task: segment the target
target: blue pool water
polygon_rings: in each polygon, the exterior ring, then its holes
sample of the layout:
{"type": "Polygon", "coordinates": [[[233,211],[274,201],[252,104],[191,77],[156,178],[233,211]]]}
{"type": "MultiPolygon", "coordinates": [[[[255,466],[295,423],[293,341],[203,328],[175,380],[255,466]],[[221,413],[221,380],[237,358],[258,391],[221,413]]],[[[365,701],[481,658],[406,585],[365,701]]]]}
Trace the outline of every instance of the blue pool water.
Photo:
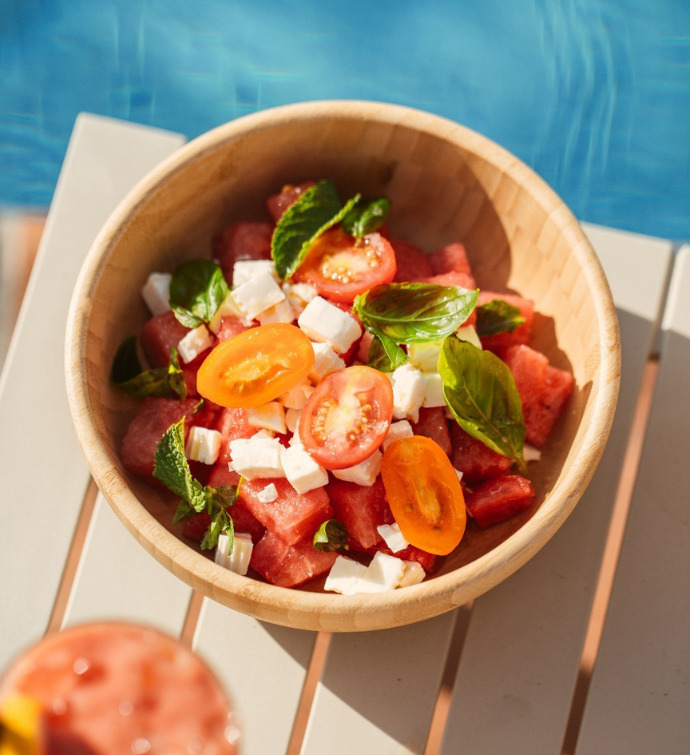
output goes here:
{"type": "Polygon", "coordinates": [[[312,99],[347,98],[383,100],[422,108],[468,125],[512,150],[551,184],[583,220],[677,240],[690,240],[690,0],[351,0],[41,0],[0,0],[0,206],[46,207],[50,201],[76,114],[88,111],[178,131],[192,137],[224,121],[271,106],[312,99]]]}

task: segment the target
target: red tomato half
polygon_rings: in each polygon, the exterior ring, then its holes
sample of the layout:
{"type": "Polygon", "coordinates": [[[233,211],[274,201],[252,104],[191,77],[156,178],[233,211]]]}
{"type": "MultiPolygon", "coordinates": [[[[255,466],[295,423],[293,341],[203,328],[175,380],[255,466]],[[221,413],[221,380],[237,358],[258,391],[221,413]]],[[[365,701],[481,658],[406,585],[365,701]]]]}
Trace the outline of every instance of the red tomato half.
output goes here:
{"type": "Polygon", "coordinates": [[[393,393],[390,380],[381,372],[366,366],[355,365],[337,371],[327,376],[315,389],[301,413],[298,430],[303,446],[323,468],[334,470],[346,468],[362,462],[380,446],[388,431],[391,421],[393,405],[393,393]]]}
{"type": "Polygon", "coordinates": [[[304,261],[295,275],[295,280],[310,284],[316,288],[319,294],[336,302],[351,304],[356,296],[377,285],[388,283],[394,279],[396,272],[396,260],[393,248],[386,238],[377,233],[366,234],[359,242],[337,227],[324,232],[312,245],[304,261]]]}

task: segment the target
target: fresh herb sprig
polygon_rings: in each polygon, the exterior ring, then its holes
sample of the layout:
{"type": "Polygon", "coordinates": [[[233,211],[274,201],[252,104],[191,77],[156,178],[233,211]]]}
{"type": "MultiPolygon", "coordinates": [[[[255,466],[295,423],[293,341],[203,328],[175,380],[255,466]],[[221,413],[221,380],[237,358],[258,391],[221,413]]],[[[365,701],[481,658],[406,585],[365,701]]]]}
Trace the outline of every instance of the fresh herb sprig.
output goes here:
{"type": "Polygon", "coordinates": [[[211,260],[199,259],[181,264],[172,275],[169,291],[169,301],[172,310],[179,322],[186,327],[193,328],[210,321],[228,294],[229,289],[221,268],[211,260]]]}
{"type": "Polygon", "coordinates": [[[344,217],[341,224],[344,231],[359,241],[367,234],[376,231],[383,226],[390,211],[391,203],[385,196],[369,201],[359,199],[344,217]]]}
{"type": "Polygon", "coordinates": [[[313,540],[313,546],[318,550],[328,552],[344,550],[348,550],[348,534],[344,524],[339,521],[334,519],[324,521],[314,535],[313,540]]]}
{"type": "Polygon", "coordinates": [[[175,348],[171,349],[168,367],[155,368],[148,370],[143,370],[137,354],[137,338],[133,336],[124,340],[116,352],[111,369],[110,379],[119,389],[136,398],[157,397],[165,398],[175,396],[182,400],[186,399],[186,384],[184,376],[179,364],[178,354],[175,348]]]}
{"type": "Polygon", "coordinates": [[[481,338],[505,332],[513,332],[526,321],[519,308],[512,305],[501,299],[494,299],[477,307],[477,316],[476,327],[477,333],[481,338]]]}

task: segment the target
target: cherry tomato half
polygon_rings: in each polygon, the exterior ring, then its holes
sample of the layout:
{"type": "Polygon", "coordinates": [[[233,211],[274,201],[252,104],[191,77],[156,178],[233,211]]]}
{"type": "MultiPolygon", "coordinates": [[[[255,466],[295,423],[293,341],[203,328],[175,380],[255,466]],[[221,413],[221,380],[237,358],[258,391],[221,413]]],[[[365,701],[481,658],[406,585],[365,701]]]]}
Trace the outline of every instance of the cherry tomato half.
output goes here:
{"type": "Polygon", "coordinates": [[[466,509],[460,481],[446,454],[436,442],[424,436],[413,435],[393,442],[386,450],[382,459],[381,474],[391,511],[405,538],[413,545],[427,552],[439,555],[447,555],[460,543],[466,527],[466,509]]]}
{"type": "Polygon", "coordinates": [[[313,458],[324,468],[334,470],[346,468],[362,462],[378,448],[387,434],[391,421],[393,405],[393,393],[390,380],[382,373],[368,366],[354,365],[330,374],[315,388],[300,416],[298,431],[303,445],[313,458]]]}
{"type": "Polygon", "coordinates": [[[197,376],[197,390],[201,396],[222,406],[232,408],[252,408],[273,400],[305,380],[314,365],[315,358],[313,348],[307,336],[296,326],[284,323],[274,323],[251,328],[216,346],[206,358],[199,369],[197,376]]]}
{"type": "Polygon", "coordinates": [[[387,239],[375,232],[365,235],[359,242],[337,227],[324,232],[312,245],[305,259],[295,275],[295,280],[311,284],[323,296],[337,302],[351,304],[357,295],[377,285],[391,282],[395,278],[396,268],[395,252],[387,239]]]}

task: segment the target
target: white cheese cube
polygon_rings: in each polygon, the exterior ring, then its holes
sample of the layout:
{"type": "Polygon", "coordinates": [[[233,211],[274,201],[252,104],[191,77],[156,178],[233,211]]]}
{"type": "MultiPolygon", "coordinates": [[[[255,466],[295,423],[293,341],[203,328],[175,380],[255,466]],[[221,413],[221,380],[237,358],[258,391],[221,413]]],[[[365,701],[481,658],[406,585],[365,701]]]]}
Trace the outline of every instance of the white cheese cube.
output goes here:
{"type": "Polygon", "coordinates": [[[523,457],[525,462],[539,461],[541,457],[541,451],[533,446],[525,443],[523,447],[523,457]]]}
{"type": "Polygon", "coordinates": [[[270,483],[255,495],[259,501],[263,503],[270,503],[275,501],[278,497],[278,492],[276,487],[274,483],[270,483]]]}
{"type": "Polygon", "coordinates": [[[463,476],[463,472],[455,468],[454,469],[459,481],[462,481],[463,476]]]}
{"type": "Polygon", "coordinates": [[[423,581],[426,575],[425,570],[418,561],[404,561],[405,569],[403,576],[398,586],[399,587],[403,587],[419,583],[423,581]]]}
{"type": "Polygon", "coordinates": [[[395,370],[390,375],[392,383],[394,400],[393,417],[397,419],[409,419],[417,423],[419,415],[419,409],[423,403],[426,391],[426,384],[422,376],[421,371],[407,363],[395,370]]]}
{"type": "Polygon", "coordinates": [[[411,437],[414,433],[411,425],[408,420],[400,420],[391,423],[387,435],[382,444],[384,452],[392,442],[404,437],[411,437]]]}
{"type": "Polygon", "coordinates": [[[435,407],[446,406],[443,391],[443,382],[441,376],[438,372],[422,372],[422,377],[425,384],[425,392],[422,406],[427,407],[435,407]]]}
{"type": "Polygon", "coordinates": [[[234,262],[232,279],[234,288],[237,288],[243,284],[266,273],[278,280],[277,272],[274,263],[272,259],[248,259],[244,260],[238,260],[234,262]]]}
{"type": "Polygon", "coordinates": [[[171,309],[169,302],[169,289],[172,275],[168,273],[157,273],[155,272],[150,274],[141,291],[142,297],[153,316],[165,313],[171,309]]]}
{"type": "Polygon", "coordinates": [[[272,401],[254,408],[248,409],[248,424],[261,429],[265,429],[278,434],[284,434],[286,431],[285,415],[283,406],[277,401],[272,401]]]}
{"type": "Polygon", "coordinates": [[[270,437],[254,437],[247,439],[238,439],[231,441],[229,445],[232,465],[235,471],[247,479],[285,477],[281,462],[281,444],[277,439],[270,437]]]}
{"type": "Polygon", "coordinates": [[[468,342],[476,346],[477,348],[482,349],[482,345],[474,326],[469,325],[467,326],[461,326],[455,333],[456,337],[460,339],[468,342]]]}
{"type": "Polygon", "coordinates": [[[373,485],[380,472],[382,458],[383,454],[377,449],[368,458],[356,465],[342,469],[336,470],[332,470],[332,474],[337,478],[341,480],[352,482],[361,486],[369,486],[373,485]]]}
{"type": "Polygon", "coordinates": [[[294,489],[301,495],[313,489],[324,486],[328,483],[328,473],[309,454],[299,443],[282,449],[281,453],[283,470],[286,477],[294,489]]]}
{"type": "Polygon", "coordinates": [[[357,585],[357,593],[376,593],[396,589],[402,580],[406,569],[405,563],[402,559],[377,551],[357,585]]]}
{"type": "Polygon", "coordinates": [[[313,341],[328,343],[336,353],[345,353],[361,334],[361,328],[354,318],[322,297],[316,296],[307,305],[298,318],[298,325],[308,336],[313,341]]]}
{"type": "Polygon", "coordinates": [[[185,447],[185,454],[188,459],[207,464],[214,464],[218,457],[220,450],[222,437],[221,433],[215,430],[196,426],[192,426],[189,430],[185,447]]]}
{"type": "Polygon", "coordinates": [[[366,571],[367,567],[358,562],[340,555],[339,554],[329,572],[324,585],[325,590],[337,592],[346,595],[351,595],[355,593],[360,580],[366,571]]]}
{"type": "Polygon", "coordinates": [[[286,323],[290,324],[294,321],[296,316],[292,307],[287,300],[283,300],[265,310],[257,315],[257,319],[261,325],[275,323],[286,323]]]}
{"type": "Polygon", "coordinates": [[[397,523],[390,524],[377,525],[377,530],[390,550],[395,553],[405,549],[409,544],[397,523]]]}
{"type": "Polygon", "coordinates": [[[307,381],[304,382],[296,386],[289,391],[281,395],[278,399],[283,406],[287,409],[295,409],[299,410],[303,409],[307,402],[308,398],[315,388],[307,381]]]}
{"type": "Polygon", "coordinates": [[[297,283],[293,284],[285,282],[282,285],[282,289],[287,299],[291,305],[295,314],[295,318],[299,316],[309,302],[318,295],[317,290],[311,285],[304,283],[297,283]]]}
{"type": "Polygon", "coordinates": [[[215,562],[220,565],[240,575],[246,575],[248,570],[253,548],[253,544],[250,535],[245,533],[235,533],[232,554],[228,556],[228,536],[220,533],[215,555],[215,562]]]}
{"type": "Polygon", "coordinates": [[[368,364],[369,350],[374,337],[370,332],[365,330],[358,345],[356,357],[362,364],[368,364]]]}
{"type": "Polygon", "coordinates": [[[345,367],[345,363],[327,343],[312,342],[315,358],[315,363],[309,375],[311,381],[316,384],[329,374],[345,367]]]}
{"type": "MultiPolygon", "coordinates": [[[[298,440],[299,438],[297,431],[300,416],[302,410],[290,408],[285,410],[285,422],[287,430],[293,434],[293,438],[297,435],[298,440]]],[[[292,438],[291,443],[292,445],[292,438]]]]}
{"type": "Polygon", "coordinates": [[[235,303],[247,319],[256,319],[259,314],[282,301],[285,297],[280,287],[270,273],[265,272],[247,281],[232,291],[232,297],[235,303]]]}
{"type": "Polygon", "coordinates": [[[203,323],[197,327],[188,331],[184,337],[177,343],[177,348],[181,360],[185,363],[189,363],[201,353],[212,346],[215,339],[203,323]]]}
{"type": "Polygon", "coordinates": [[[251,320],[248,320],[241,311],[233,299],[231,291],[229,292],[208,324],[208,328],[215,334],[219,332],[223,317],[232,316],[238,317],[247,324],[251,324],[251,320]]]}
{"type": "Polygon", "coordinates": [[[413,366],[421,371],[428,372],[433,372],[437,371],[438,359],[441,351],[443,340],[432,341],[408,344],[407,351],[410,362],[413,366]]]}

